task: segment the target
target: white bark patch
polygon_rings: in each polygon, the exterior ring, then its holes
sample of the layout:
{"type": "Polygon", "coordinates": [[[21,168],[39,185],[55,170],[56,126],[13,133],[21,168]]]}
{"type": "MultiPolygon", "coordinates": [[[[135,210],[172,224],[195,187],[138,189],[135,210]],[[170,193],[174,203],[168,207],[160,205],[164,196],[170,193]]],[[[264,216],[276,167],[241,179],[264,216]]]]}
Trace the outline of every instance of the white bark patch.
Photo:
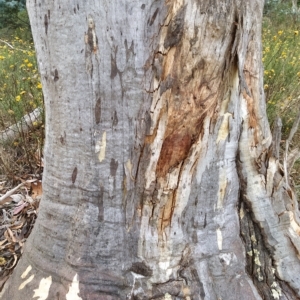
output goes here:
{"type": "Polygon", "coordinates": [[[73,281],[70,287],[69,291],[66,295],[66,300],[82,300],[82,298],[77,295],[80,293],[79,286],[78,275],[76,274],[73,279],[73,281]]]}
{"type": "Polygon", "coordinates": [[[223,260],[226,264],[227,266],[230,265],[231,262],[233,258],[233,255],[230,253],[223,253],[218,256],[222,259],[223,259],[223,260]]]}
{"type": "Polygon", "coordinates": [[[175,15],[179,9],[183,6],[183,0],[176,0],[175,2],[174,0],[173,9],[173,14],[175,15]]]}
{"type": "Polygon", "coordinates": [[[254,263],[259,266],[261,266],[261,264],[258,256],[255,256],[254,263]]]}
{"type": "Polygon", "coordinates": [[[224,141],[227,137],[229,133],[229,118],[233,115],[230,113],[225,113],[223,117],[222,123],[219,130],[218,134],[217,143],[220,141],[224,141]]]}
{"type": "Polygon", "coordinates": [[[125,172],[126,176],[128,179],[129,180],[134,180],[134,179],[132,175],[132,168],[133,166],[130,160],[129,160],[125,163],[124,168],[125,166],[125,172]]]}
{"type": "Polygon", "coordinates": [[[293,229],[298,236],[300,235],[300,227],[296,221],[294,217],[294,213],[291,211],[288,212],[291,224],[292,229],[293,229]]]}
{"type": "Polygon", "coordinates": [[[281,292],[280,294],[277,290],[273,289],[271,290],[272,292],[272,297],[275,299],[280,299],[281,292]]]}
{"type": "Polygon", "coordinates": [[[167,90],[161,97],[160,92],[161,91],[155,91],[153,95],[153,99],[151,104],[151,108],[150,109],[152,122],[150,130],[150,134],[153,134],[155,128],[156,128],[158,121],[159,123],[160,114],[161,110],[165,104],[165,99],[166,99],[170,96],[171,92],[171,90],[167,90]]]}
{"type": "Polygon", "coordinates": [[[169,262],[161,262],[160,261],[159,266],[162,270],[167,270],[170,264],[169,262]]]}
{"type": "Polygon", "coordinates": [[[164,296],[164,300],[172,300],[172,296],[168,293],[167,292],[164,296]]]}
{"type": "Polygon", "coordinates": [[[29,278],[22,283],[21,284],[18,289],[18,290],[22,290],[25,286],[33,280],[34,276],[35,275],[31,275],[29,278]]]}
{"type": "Polygon", "coordinates": [[[217,242],[219,251],[220,250],[222,250],[222,243],[223,239],[221,230],[219,227],[216,231],[217,237],[217,242]]]}
{"type": "Polygon", "coordinates": [[[243,219],[245,215],[243,207],[240,209],[240,219],[242,220],[243,219]]]}
{"type": "Polygon", "coordinates": [[[157,163],[160,156],[160,154],[164,138],[164,134],[166,129],[167,119],[167,118],[166,114],[162,114],[164,115],[159,119],[159,123],[156,136],[152,144],[150,145],[152,154],[150,161],[145,174],[146,182],[145,188],[148,189],[150,188],[152,182],[156,180],[156,173],[155,175],[157,163]]]}
{"type": "Polygon", "coordinates": [[[96,146],[96,153],[99,152],[98,158],[101,163],[105,158],[106,146],[106,132],[104,132],[102,136],[102,141],[98,141],[97,145],[96,146]]]}
{"type": "Polygon", "coordinates": [[[34,294],[33,298],[39,297],[38,298],[37,300],[45,300],[48,298],[49,292],[52,282],[52,277],[50,276],[46,278],[42,278],[39,285],[38,289],[36,289],[34,290],[34,294]]]}
{"type": "Polygon", "coordinates": [[[21,276],[22,279],[25,279],[28,274],[32,269],[32,266],[28,266],[26,270],[25,270],[21,276]]]}
{"type": "Polygon", "coordinates": [[[202,139],[201,148],[199,152],[199,157],[205,157],[205,159],[199,159],[197,166],[196,176],[197,180],[197,183],[200,184],[201,182],[202,176],[205,171],[206,168],[210,163],[212,159],[212,156],[207,153],[207,149],[209,134],[210,118],[208,117],[206,117],[204,121],[204,126],[203,124],[204,130],[204,135],[202,139]]]}

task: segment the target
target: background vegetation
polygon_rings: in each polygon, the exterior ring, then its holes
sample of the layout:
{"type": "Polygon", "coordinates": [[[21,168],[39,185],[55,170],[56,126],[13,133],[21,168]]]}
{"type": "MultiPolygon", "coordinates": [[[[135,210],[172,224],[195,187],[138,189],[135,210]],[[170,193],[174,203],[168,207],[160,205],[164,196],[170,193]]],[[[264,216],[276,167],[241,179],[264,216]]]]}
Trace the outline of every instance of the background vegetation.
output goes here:
{"type": "MultiPolygon", "coordinates": [[[[263,42],[264,86],[267,104],[267,111],[271,126],[276,116],[280,116],[283,122],[282,137],[283,141],[287,138],[295,118],[299,112],[300,102],[300,15],[292,6],[292,1],[284,1],[268,0],[265,5],[263,28],[263,42]]],[[[36,63],[33,41],[31,35],[28,17],[25,8],[25,0],[14,1],[0,0],[0,131],[5,129],[21,120],[23,116],[31,112],[38,107],[43,108],[43,100],[42,89],[36,63]]],[[[41,158],[44,136],[43,122],[37,122],[28,133],[24,133],[21,127],[19,133],[13,141],[0,141],[0,174],[7,176],[14,179],[29,173],[38,174],[42,172],[42,165],[41,158]]],[[[295,167],[292,173],[300,192],[300,163],[296,163],[295,167]]],[[[300,147],[300,135],[298,130],[291,144],[291,148],[300,147]]],[[[281,146],[284,150],[284,142],[281,146]]]]}
{"type": "Polygon", "coordinates": [[[36,63],[35,51],[31,34],[28,16],[25,7],[25,1],[6,1],[0,0],[0,133],[14,124],[19,124],[14,128],[15,134],[15,139],[7,139],[5,134],[0,135],[0,175],[8,177],[14,181],[19,179],[19,177],[30,174],[41,175],[42,168],[41,155],[44,137],[43,118],[39,117],[40,123],[33,119],[31,130],[26,132],[20,122],[24,116],[40,107],[43,112],[43,101],[42,88],[36,63]]]}
{"type": "MultiPolygon", "coordinates": [[[[285,145],[284,141],[288,138],[289,134],[294,122],[300,111],[300,15],[300,11],[295,11],[292,6],[292,1],[273,1],[266,2],[264,16],[262,37],[263,41],[263,50],[264,78],[264,87],[267,104],[267,108],[268,118],[272,127],[277,115],[282,119],[282,150],[284,150],[285,145]]],[[[291,174],[294,180],[298,196],[300,196],[300,163],[298,159],[295,164],[291,174]]],[[[290,149],[300,148],[300,133],[299,127],[291,143],[290,149]]]]}

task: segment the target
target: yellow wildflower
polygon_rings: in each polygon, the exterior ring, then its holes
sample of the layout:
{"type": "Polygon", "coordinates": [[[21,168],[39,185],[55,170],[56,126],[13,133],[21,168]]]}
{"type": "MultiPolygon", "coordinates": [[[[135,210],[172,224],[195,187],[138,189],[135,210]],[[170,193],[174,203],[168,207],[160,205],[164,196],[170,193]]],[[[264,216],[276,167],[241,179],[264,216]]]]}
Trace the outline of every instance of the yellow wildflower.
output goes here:
{"type": "Polygon", "coordinates": [[[16,101],[19,102],[21,98],[20,94],[19,96],[18,94],[15,98],[16,101]]]}
{"type": "Polygon", "coordinates": [[[28,63],[27,66],[28,68],[29,66],[29,68],[33,66],[33,64],[32,63],[28,63]]]}
{"type": "Polygon", "coordinates": [[[25,94],[27,92],[25,91],[21,91],[20,94],[21,95],[25,94]]]}
{"type": "Polygon", "coordinates": [[[283,30],[279,30],[281,31],[278,31],[278,35],[282,35],[283,34],[283,30]]]}
{"type": "Polygon", "coordinates": [[[42,89],[42,84],[39,82],[37,85],[38,90],[39,89],[42,89]]]}
{"type": "Polygon", "coordinates": [[[295,33],[293,34],[298,35],[299,31],[297,30],[293,32],[295,33]]]}

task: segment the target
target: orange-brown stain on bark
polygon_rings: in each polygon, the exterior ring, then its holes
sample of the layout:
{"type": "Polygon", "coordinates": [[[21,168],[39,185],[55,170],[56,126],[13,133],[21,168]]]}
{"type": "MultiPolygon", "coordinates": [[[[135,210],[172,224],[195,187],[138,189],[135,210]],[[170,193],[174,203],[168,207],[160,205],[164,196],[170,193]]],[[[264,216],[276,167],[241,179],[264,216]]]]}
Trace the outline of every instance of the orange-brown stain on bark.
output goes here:
{"type": "Polygon", "coordinates": [[[254,146],[259,143],[258,139],[258,135],[257,130],[258,126],[258,122],[255,111],[254,102],[253,98],[250,96],[244,91],[243,92],[243,96],[246,101],[249,114],[249,127],[254,130],[254,142],[256,144],[252,146],[254,146]]]}
{"type": "Polygon", "coordinates": [[[185,159],[188,155],[190,148],[192,144],[192,139],[188,132],[184,132],[182,133],[174,133],[169,136],[164,140],[161,151],[160,157],[158,161],[156,172],[159,178],[160,177],[164,176],[169,172],[171,168],[176,166],[185,159]]]}
{"type": "MultiPolygon", "coordinates": [[[[153,78],[159,81],[157,92],[163,104],[160,116],[155,122],[159,123],[162,116],[167,118],[166,128],[161,127],[164,133],[160,154],[156,165],[157,189],[163,189],[168,192],[167,198],[161,199],[164,203],[160,203],[159,220],[157,224],[158,230],[161,234],[167,227],[171,226],[172,218],[180,197],[176,187],[168,187],[168,174],[178,168],[174,174],[178,174],[177,181],[177,186],[184,174],[185,163],[192,153],[193,145],[200,139],[204,132],[203,123],[206,117],[210,117],[211,120],[220,118],[216,107],[220,106],[223,96],[230,87],[225,79],[237,65],[228,66],[224,63],[225,57],[215,57],[199,48],[198,39],[206,40],[199,31],[195,31],[193,43],[191,43],[191,37],[185,29],[185,17],[186,13],[185,6],[181,6],[168,24],[167,33],[164,37],[162,52],[157,50],[154,55],[160,58],[159,62],[159,69],[154,63],[146,65],[153,68],[153,78]],[[201,55],[202,51],[206,55],[201,55]]],[[[145,136],[145,144],[152,144],[156,141],[157,131],[161,129],[157,126],[150,134],[145,136]]],[[[173,1],[168,1],[167,5],[173,8],[173,1]]],[[[228,44],[229,49],[232,44],[228,44]]],[[[157,200],[153,205],[157,205],[157,200]]]]}

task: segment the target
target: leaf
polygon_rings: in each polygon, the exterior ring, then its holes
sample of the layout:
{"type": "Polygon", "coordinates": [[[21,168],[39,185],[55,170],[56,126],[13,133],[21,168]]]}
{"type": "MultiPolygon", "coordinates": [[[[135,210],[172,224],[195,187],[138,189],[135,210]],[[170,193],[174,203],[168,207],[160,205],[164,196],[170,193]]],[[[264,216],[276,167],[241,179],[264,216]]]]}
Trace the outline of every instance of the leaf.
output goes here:
{"type": "Polygon", "coordinates": [[[16,264],[18,259],[16,254],[13,254],[14,258],[14,261],[12,265],[8,268],[6,269],[13,269],[16,264]]]}
{"type": "Polygon", "coordinates": [[[16,215],[24,209],[28,204],[27,202],[23,202],[23,203],[16,207],[13,212],[13,215],[16,215]]]}
{"type": "Polygon", "coordinates": [[[19,202],[24,200],[24,196],[21,194],[13,194],[15,195],[11,195],[10,198],[12,198],[12,201],[16,203],[20,203],[19,202]]]}
{"type": "Polygon", "coordinates": [[[42,183],[39,179],[39,181],[32,183],[31,187],[32,191],[32,197],[35,201],[37,197],[41,197],[42,195],[42,183]]]}
{"type": "Polygon", "coordinates": [[[12,241],[12,242],[16,243],[17,241],[15,238],[13,233],[11,229],[9,228],[7,228],[7,231],[12,241]]]}
{"type": "Polygon", "coordinates": [[[0,242],[0,246],[1,246],[8,241],[5,239],[1,241],[0,242]]]}

